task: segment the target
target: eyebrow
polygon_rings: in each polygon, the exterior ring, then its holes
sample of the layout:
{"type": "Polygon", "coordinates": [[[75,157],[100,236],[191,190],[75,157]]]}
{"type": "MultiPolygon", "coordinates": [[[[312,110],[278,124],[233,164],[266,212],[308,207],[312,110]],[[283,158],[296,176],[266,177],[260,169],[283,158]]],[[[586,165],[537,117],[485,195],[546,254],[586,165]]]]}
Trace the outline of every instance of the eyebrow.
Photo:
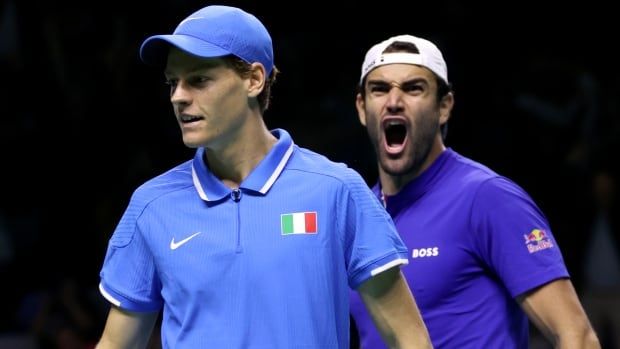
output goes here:
{"type": "MultiPolygon", "coordinates": [[[[401,86],[414,84],[421,83],[428,84],[428,80],[424,78],[415,78],[407,80],[406,80],[402,82],[396,82],[401,86]]],[[[383,79],[372,79],[374,80],[369,80],[367,84],[369,85],[373,85],[386,84],[391,85],[392,81],[385,80],[383,79]]]]}

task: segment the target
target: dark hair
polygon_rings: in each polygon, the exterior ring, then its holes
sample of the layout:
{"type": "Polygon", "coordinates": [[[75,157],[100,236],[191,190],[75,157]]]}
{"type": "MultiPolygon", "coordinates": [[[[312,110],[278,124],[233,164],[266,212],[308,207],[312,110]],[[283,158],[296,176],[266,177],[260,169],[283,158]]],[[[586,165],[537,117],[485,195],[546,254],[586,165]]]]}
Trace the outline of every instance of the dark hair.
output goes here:
{"type": "MultiPolygon", "coordinates": [[[[271,73],[265,82],[265,86],[257,98],[261,112],[265,112],[265,110],[269,107],[271,96],[271,88],[275,81],[279,71],[275,65],[274,66],[271,73]]],[[[226,65],[233,69],[237,74],[243,78],[249,77],[251,70],[251,64],[233,55],[230,55],[223,58],[226,65]]]]}
{"type": "MultiPolygon", "coordinates": [[[[419,54],[419,50],[415,44],[409,42],[395,41],[388,46],[383,52],[384,53],[403,52],[419,54]]],[[[437,88],[436,100],[438,104],[448,93],[452,92],[452,88],[451,84],[445,81],[436,74],[431,71],[436,80],[437,88]]],[[[358,91],[364,99],[365,97],[365,90],[364,88],[366,81],[367,76],[365,76],[358,87],[358,91]]],[[[441,126],[442,139],[446,140],[445,139],[447,135],[448,121],[441,126]]]]}

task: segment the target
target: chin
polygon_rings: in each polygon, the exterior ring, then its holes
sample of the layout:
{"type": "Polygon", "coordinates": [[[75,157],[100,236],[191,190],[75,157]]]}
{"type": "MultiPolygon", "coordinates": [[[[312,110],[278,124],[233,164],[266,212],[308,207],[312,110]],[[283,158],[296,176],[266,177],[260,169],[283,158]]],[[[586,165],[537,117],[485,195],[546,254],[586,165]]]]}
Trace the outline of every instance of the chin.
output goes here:
{"type": "Polygon", "coordinates": [[[384,171],[389,174],[395,176],[406,174],[409,169],[409,164],[403,160],[383,159],[381,162],[381,166],[384,171]]]}
{"type": "Polygon", "coordinates": [[[202,146],[202,143],[194,140],[186,139],[184,137],[183,141],[184,145],[188,147],[189,148],[198,148],[202,146]]]}

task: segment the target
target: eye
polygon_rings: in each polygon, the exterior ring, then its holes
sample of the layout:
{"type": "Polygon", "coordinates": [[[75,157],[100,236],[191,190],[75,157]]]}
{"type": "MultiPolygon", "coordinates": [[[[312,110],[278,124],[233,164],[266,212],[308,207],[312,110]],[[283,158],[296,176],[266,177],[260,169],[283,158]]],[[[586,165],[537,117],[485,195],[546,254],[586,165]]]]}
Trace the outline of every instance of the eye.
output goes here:
{"type": "Polygon", "coordinates": [[[212,80],[210,77],[202,75],[196,75],[198,76],[194,76],[188,79],[189,84],[193,86],[202,86],[212,80]]]}
{"type": "Polygon", "coordinates": [[[370,93],[375,94],[379,94],[388,93],[390,89],[390,85],[386,83],[372,83],[368,85],[368,89],[370,93]]]}
{"type": "Polygon", "coordinates": [[[402,85],[401,88],[405,93],[414,93],[418,92],[423,91],[423,87],[422,84],[414,82],[409,82],[402,85]]]}

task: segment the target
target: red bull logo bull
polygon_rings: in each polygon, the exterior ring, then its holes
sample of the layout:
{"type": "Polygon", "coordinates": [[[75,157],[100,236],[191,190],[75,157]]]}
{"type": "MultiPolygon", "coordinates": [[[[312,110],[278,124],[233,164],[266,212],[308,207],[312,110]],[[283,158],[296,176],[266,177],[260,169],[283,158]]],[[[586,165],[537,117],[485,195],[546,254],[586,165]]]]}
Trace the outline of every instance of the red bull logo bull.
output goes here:
{"type": "Polygon", "coordinates": [[[542,240],[546,238],[546,234],[544,230],[538,229],[534,229],[528,234],[524,235],[526,244],[530,242],[537,242],[542,240]]]}
{"type": "Polygon", "coordinates": [[[524,234],[525,243],[530,253],[538,252],[538,251],[553,247],[553,243],[548,235],[544,230],[540,229],[534,229],[528,234],[524,234]]]}

